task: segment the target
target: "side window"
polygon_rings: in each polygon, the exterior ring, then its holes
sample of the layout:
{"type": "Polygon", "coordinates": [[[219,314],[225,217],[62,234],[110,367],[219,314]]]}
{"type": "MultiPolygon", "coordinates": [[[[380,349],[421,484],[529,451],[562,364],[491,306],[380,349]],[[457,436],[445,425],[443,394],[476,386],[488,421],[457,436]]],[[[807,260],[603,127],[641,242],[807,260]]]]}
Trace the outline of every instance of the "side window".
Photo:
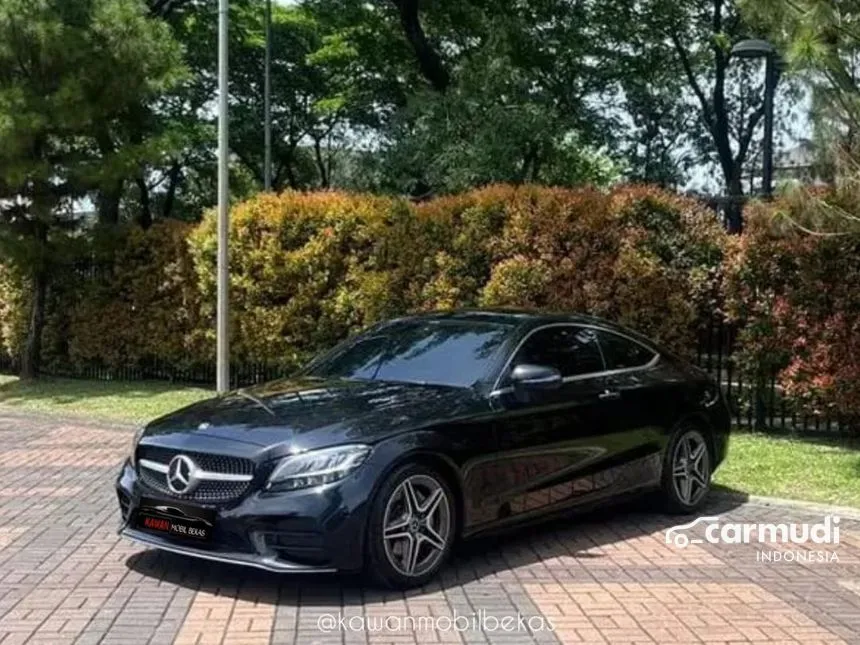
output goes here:
{"type": "Polygon", "coordinates": [[[608,370],[613,370],[633,368],[644,366],[651,362],[657,354],[640,344],[610,332],[600,331],[598,334],[600,343],[608,370]]]}
{"type": "Polygon", "coordinates": [[[591,330],[570,326],[565,327],[554,327],[538,331],[531,336],[520,349],[512,362],[512,367],[522,364],[532,364],[553,367],[559,370],[563,377],[568,377],[601,372],[605,370],[604,364],[595,333],[591,330]]]}

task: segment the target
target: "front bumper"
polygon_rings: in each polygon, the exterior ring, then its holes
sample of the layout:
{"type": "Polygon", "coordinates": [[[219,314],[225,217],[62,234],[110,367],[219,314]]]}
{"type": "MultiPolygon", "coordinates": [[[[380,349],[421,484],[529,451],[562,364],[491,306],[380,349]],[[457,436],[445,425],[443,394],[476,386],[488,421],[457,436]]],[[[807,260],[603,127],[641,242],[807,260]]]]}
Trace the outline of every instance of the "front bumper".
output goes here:
{"type": "Polygon", "coordinates": [[[281,573],[318,573],[340,571],[356,571],[362,569],[365,527],[369,492],[373,484],[365,481],[368,473],[355,474],[340,482],[321,488],[278,493],[252,492],[233,502],[215,505],[201,505],[215,510],[216,518],[211,540],[204,544],[163,535],[136,528],[134,519],[142,497],[170,502],[174,501],[144,484],[127,461],[115,482],[123,519],[119,534],[145,546],[211,561],[223,562],[281,573]]]}
{"type": "Polygon", "coordinates": [[[188,544],[180,544],[173,540],[166,539],[154,534],[125,526],[120,529],[119,534],[135,542],[145,546],[206,560],[251,567],[278,573],[328,573],[337,571],[337,569],[296,563],[287,561],[276,557],[258,554],[218,551],[196,548],[188,544]]]}

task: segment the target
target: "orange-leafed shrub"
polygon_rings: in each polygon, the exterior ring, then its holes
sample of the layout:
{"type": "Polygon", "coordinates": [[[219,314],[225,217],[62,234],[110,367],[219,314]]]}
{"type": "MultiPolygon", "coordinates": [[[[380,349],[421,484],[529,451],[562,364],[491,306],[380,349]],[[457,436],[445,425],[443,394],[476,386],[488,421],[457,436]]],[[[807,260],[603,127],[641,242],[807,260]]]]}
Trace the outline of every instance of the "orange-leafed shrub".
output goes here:
{"type": "Polygon", "coordinates": [[[434,277],[423,287],[421,305],[426,307],[451,306],[504,306],[593,313],[633,326],[680,350],[691,351],[695,326],[701,315],[711,315],[719,304],[718,287],[725,235],[713,214],[691,201],[648,187],[625,187],[608,194],[590,189],[573,190],[526,187],[497,186],[456,197],[437,200],[418,208],[419,217],[435,222],[436,227],[447,232],[437,239],[441,245],[429,259],[434,277]]]}
{"type": "MultiPolygon", "coordinates": [[[[379,320],[409,312],[475,306],[506,306],[589,312],[628,323],[680,349],[689,349],[699,310],[705,310],[719,271],[724,236],[714,216],[692,202],[657,190],[634,187],[607,194],[592,190],[569,190],[534,187],[495,186],[414,206],[388,198],[337,193],[261,195],[233,209],[231,221],[231,293],[234,360],[296,365],[360,329],[379,320]]],[[[204,327],[195,332],[214,348],[216,264],[216,223],[211,215],[190,234],[190,247],[196,270],[204,327]]]]}
{"type": "Polygon", "coordinates": [[[745,367],[750,372],[768,375],[776,373],[778,383],[790,399],[812,414],[836,412],[850,424],[860,419],[860,258],[860,236],[853,234],[814,234],[795,225],[809,219],[808,209],[816,207],[812,201],[789,199],[772,205],[758,205],[748,211],[746,233],[732,242],[726,265],[726,294],[730,315],[741,323],[741,346],[745,367]]]}
{"type": "MultiPolygon", "coordinates": [[[[693,202],[650,187],[626,187],[607,193],[590,189],[572,190],[537,187],[494,186],[417,205],[389,198],[332,192],[264,194],[236,206],[231,213],[230,248],[232,356],[235,362],[262,362],[290,369],[373,322],[410,312],[463,307],[498,306],[592,313],[628,324],[680,350],[691,350],[698,315],[711,313],[725,238],[713,214],[693,202]]],[[[217,240],[214,213],[195,226],[163,221],[145,232],[131,226],[114,232],[107,242],[99,238],[81,250],[81,257],[96,257],[93,274],[56,280],[45,333],[51,366],[123,368],[155,359],[180,368],[214,360],[217,240]]],[[[0,308],[0,328],[13,328],[22,307],[0,308]]]]}

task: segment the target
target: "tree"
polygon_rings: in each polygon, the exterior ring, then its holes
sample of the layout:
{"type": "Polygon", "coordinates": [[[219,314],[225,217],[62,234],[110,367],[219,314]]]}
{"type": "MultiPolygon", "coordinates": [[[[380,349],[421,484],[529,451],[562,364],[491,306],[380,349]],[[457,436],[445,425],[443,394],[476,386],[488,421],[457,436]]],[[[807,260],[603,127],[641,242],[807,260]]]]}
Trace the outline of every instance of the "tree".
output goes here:
{"type": "Polygon", "coordinates": [[[601,3],[595,7],[590,23],[601,34],[600,45],[595,49],[606,79],[599,99],[607,111],[618,115],[612,129],[616,149],[620,150],[627,180],[676,188],[686,183],[689,171],[699,160],[694,134],[698,128],[698,117],[687,100],[687,81],[679,69],[677,57],[667,38],[655,38],[653,30],[638,28],[640,16],[635,3],[601,3]]]}
{"type": "MultiPolygon", "coordinates": [[[[732,44],[756,32],[755,27],[744,21],[733,0],[696,0],[692,2],[679,3],[668,0],[648,0],[633,6],[623,2],[631,20],[618,20],[625,10],[614,5],[604,7],[607,15],[611,21],[613,7],[622,12],[614,18],[620,24],[636,25],[635,40],[648,43],[651,48],[662,48],[661,57],[670,68],[675,79],[684,79],[685,91],[677,97],[696,115],[697,127],[689,141],[701,155],[700,162],[711,162],[719,168],[728,200],[729,229],[738,233],[742,227],[743,182],[745,167],[752,157],[764,112],[763,74],[757,73],[757,63],[733,59],[731,55],[732,44]]],[[[674,84],[673,75],[663,76],[668,88],[674,84]]]]}
{"type": "Polygon", "coordinates": [[[412,47],[421,72],[435,90],[444,93],[452,80],[440,56],[426,35],[419,14],[419,0],[391,0],[398,11],[404,35],[412,47]]]}
{"type": "MultiPolygon", "coordinates": [[[[306,8],[274,5],[273,10],[272,41],[273,190],[325,188],[337,183],[336,151],[343,146],[346,132],[355,133],[356,127],[349,119],[356,114],[354,54],[339,47],[337,38],[331,36],[332,28],[306,8]]],[[[146,132],[160,135],[165,143],[160,158],[134,179],[135,187],[124,196],[129,217],[145,223],[159,217],[197,218],[216,202],[217,122],[212,100],[217,93],[217,8],[211,1],[186,0],[172,4],[164,18],[184,51],[189,74],[181,84],[148,107],[150,117],[146,132]]],[[[237,200],[263,189],[264,73],[265,39],[263,0],[232,0],[230,8],[230,104],[231,196],[237,200]]]]}
{"type": "Polygon", "coordinates": [[[74,211],[76,202],[94,191],[110,192],[117,177],[125,176],[148,152],[146,139],[137,146],[110,149],[102,143],[143,102],[163,92],[181,74],[180,53],[165,25],[148,17],[145,5],[138,0],[0,0],[0,248],[5,262],[10,262],[31,286],[31,311],[22,363],[22,376],[29,379],[38,375],[45,304],[51,277],[64,237],[82,223],[74,211]]]}
{"type": "Polygon", "coordinates": [[[845,2],[832,2],[820,0],[762,0],[755,2],[744,2],[742,6],[746,15],[764,25],[770,38],[784,51],[788,63],[801,74],[812,89],[812,119],[823,162],[832,168],[847,160],[852,167],[860,154],[860,56],[860,2],[853,0],[845,2]]]}
{"type": "Polygon", "coordinates": [[[364,187],[418,195],[455,190],[498,181],[572,184],[591,181],[604,182],[615,174],[611,160],[603,151],[612,149],[611,118],[594,99],[607,77],[591,57],[598,39],[589,25],[590,9],[587,5],[558,0],[540,3],[507,3],[500,0],[447,1],[423,5],[419,22],[416,17],[417,3],[385,2],[360,3],[355,0],[313,0],[309,5],[319,15],[335,21],[338,37],[372,73],[362,75],[398,79],[377,97],[374,144],[362,156],[373,170],[364,187]],[[369,39],[386,45],[380,53],[367,44],[369,39]]]}
{"type": "MultiPolygon", "coordinates": [[[[272,67],[273,189],[328,188],[332,182],[332,166],[328,152],[345,122],[346,98],[336,72],[337,59],[313,57],[324,45],[324,27],[316,17],[303,8],[273,6],[272,45],[272,67]]],[[[265,44],[262,2],[237,3],[233,37],[231,87],[232,150],[261,187],[264,179],[262,136],[264,125],[263,77],[265,44]]]]}

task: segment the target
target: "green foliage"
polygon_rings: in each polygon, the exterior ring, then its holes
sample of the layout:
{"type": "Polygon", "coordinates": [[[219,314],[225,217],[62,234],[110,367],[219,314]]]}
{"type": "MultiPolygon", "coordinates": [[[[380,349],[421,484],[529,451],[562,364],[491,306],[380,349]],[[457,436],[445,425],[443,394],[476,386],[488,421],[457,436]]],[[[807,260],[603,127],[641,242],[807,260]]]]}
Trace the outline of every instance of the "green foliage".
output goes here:
{"type": "Polygon", "coordinates": [[[746,0],[741,4],[747,15],[759,21],[767,27],[769,37],[777,44],[792,68],[802,74],[813,91],[811,113],[821,169],[833,175],[844,172],[843,164],[848,160],[850,173],[856,173],[856,161],[859,151],[856,132],[860,124],[860,85],[858,81],[860,45],[860,4],[855,0],[836,2],[825,0],[746,0]]]}
{"type": "Polygon", "coordinates": [[[0,106],[0,183],[6,196],[28,196],[27,182],[51,182],[50,195],[41,196],[49,209],[63,198],[78,197],[90,189],[104,186],[111,178],[122,175],[140,161],[140,155],[147,151],[144,141],[137,150],[130,146],[114,151],[99,149],[99,142],[113,127],[120,127],[125,114],[143,99],[161,93],[178,78],[179,51],[164,24],[148,19],[143,4],[136,0],[93,0],[71,3],[54,0],[4,0],[0,5],[0,106]]]}
{"type": "MultiPolygon", "coordinates": [[[[287,191],[280,196],[262,195],[236,207],[231,218],[231,257],[233,332],[233,354],[236,360],[260,361],[294,367],[322,348],[330,346],[360,328],[406,309],[403,290],[410,266],[406,261],[413,252],[405,246],[412,237],[410,229],[416,226],[406,207],[384,198],[327,193],[305,195],[287,191]]],[[[204,307],[204,320],[214,322],[216,251],[215,218],[210,214],[191,236],[190,244],[197,272],[197,282],[204,307]]],[[[214,347],[211,327],[205,332],[214,347]]]]}
{"type": "Polygon", "coordinates": [[[438,192],[456,192],[495,182],[522,183],[527,182],[571,186],[584,183],[609,184],[619,175],[607,153],[601,150],[595,137],[590,141],[581,134],[578,119],[582,117],[562,103],[551,88],[537,85],[534,70],[520,68],[510,44],[492,40],[460,64],[455,84],[443,95],[429,90],[414,94],[405,108],[398,111],[386,131],[386,137],[393,143],[382,151],[383,173],[390,183],[384,188],[421,193],[422,185],[438,192]]]}
{"type": "Polygon", "coordinates": [[[70,300],[63,311],[54,311],[52,319],[63,316],[67,319],[64,335],[68,344],[68,359],[76,366],[95,365],[118,369],[156,358],[178,367],[187,367],[200,361],[202,348],[199,330],[202,326],[200,296],[195,287],[195,269],[186,243],[191,226],[177,221],[156,222],[147,232],[133,225],[109,232],[110,240],[97,240],[96,244],[111,251],[98,254],[94,273],[90,278],[68,286],[65,296],[70,300]],[[80,282],[85,285],[85,292],[80,292],[80,282]]]}
{"type": "Polygon", "coordinates": [[[62,253],[79,221],[72,211],[76,201],[98,189],[101,200],[116,193],[117,182],[153,152],[146,136],[119,148],[111,144],[115,132],[124,131],[130,117],[143,102],[164,92],[178,78],[180,53],[165,24],[150,19],[142,0],[83,0],[72,3],[61,0],[0,0],[0,255],[34,290],[31,321],[22,372],[33,377],[38,371],[39,346],[51,273],[62,263],[62,253]]]}
{"type": "Polygon", "coordinates": [[[27,303],[24,294],[25,285],[18,272],[12,266],[0,263],[0,353],[10,356],[16,356],[20,354],[26,332],[27,323],[26,319],[27,303]]]}

